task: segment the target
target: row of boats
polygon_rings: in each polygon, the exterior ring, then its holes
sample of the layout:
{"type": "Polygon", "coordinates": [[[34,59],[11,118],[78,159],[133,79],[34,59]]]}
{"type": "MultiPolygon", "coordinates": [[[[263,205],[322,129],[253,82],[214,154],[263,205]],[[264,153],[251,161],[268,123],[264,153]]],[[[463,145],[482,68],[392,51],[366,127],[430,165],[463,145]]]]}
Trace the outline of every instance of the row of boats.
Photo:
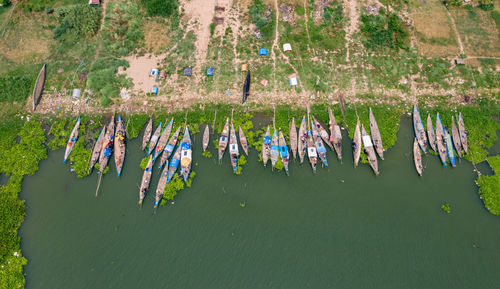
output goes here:
{"type": "Polygon", "coordinates": [[[442,124],[439,113],[436,116],[436,128],[434,131],[433,123],[430,114],[427,115],[427,123],[426,121],[427,132],[425,129],[417,107],[413,106],[413,124],[415,135],[413,150],[414,159],[416,170],[420,176],[423,172],[422,159],[420,150],[427,154],[429,148],[438,153],[443,166],[447,167],[448,159],[450,163],[454,168],[456,165],[455,151],[459,158],[468,153],[467,131],[466,131],[462,114],[459,113],[456,124],[454,116],[452,116],[451,123],[451,134],[448,128],[442,124]]]}

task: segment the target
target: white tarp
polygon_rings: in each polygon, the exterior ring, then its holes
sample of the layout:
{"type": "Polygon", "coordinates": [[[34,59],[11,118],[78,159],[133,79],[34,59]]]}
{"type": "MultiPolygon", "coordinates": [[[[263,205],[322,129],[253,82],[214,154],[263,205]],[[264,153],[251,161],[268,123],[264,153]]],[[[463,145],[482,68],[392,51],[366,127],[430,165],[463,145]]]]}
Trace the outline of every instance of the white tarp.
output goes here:
{"type": "Polygon", "coordinates": [[[291,45],[290,43],[286,43],[283,45],[283,49],[286,53],[288,51],[292,51],[291,45]]]}
{"type": "Polygon", "coordinates": [[[230,144],[230,154],[237,154],[239,152],[238,147],[236,144],[230,144]]]}
{"type": "Polygon", "coordinates": [[[369,136],[367,135],[363,136],[362,137],[363,144],[365,147],[369,147],[373,146],[373,145],[369,136]]]}
{"type": "Polygon", "coordinates": [[[317,153],[315,148],[313,147],[308,147],[308,156],[311,157],[317,157],[317,153]]]}

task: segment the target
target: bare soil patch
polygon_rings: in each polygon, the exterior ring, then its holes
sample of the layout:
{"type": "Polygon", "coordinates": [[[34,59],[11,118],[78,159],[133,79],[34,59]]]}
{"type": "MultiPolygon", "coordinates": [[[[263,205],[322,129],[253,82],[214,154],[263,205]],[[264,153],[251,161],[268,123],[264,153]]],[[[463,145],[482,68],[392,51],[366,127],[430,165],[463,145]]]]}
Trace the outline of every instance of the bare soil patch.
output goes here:
{"type": "Polygon", "coordinates": [[[156,56],[149,54],[142,56],[130,56],[125,58],[131,66],[124,71],[120,69],[119,73],[126,74],[127,78],[131,78],[134,86],[131,91],[134,94],[143,94],[151,92],[153,86],[158,85],[154,77],[150,77],[149,74],[152,68],[157,68],[160,62],[164,55],[156,56]]]}
{"type": "Polygon", "coordinates": [[[169,24],[167,21],[159,20],[152,20],[145,23],[143,27],[144,36],[145,42],[145,49],[150,53],[158,54],[166,50],[171,44],[171,37],[169,37],[169,24]]]}

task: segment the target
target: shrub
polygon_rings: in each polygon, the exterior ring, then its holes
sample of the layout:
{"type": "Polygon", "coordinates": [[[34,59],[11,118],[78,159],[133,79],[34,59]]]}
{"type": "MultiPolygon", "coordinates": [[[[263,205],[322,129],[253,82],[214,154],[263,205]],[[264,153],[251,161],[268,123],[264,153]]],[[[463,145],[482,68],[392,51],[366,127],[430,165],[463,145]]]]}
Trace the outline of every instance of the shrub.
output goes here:
{"type": "Polygon", "coordinates": [[[113,103],[113,101],[107,96],[102,96],[100,99],[100,105],[103,107],[107,107],[113,103]]]}
{"type": "Polygon", "coordinates": [[[178,6],[178,0],[141,0],[141,4],[143,5],[146,10],[148,16],[158,16],[169,17],[173,15],[177,14],[178,6]]]}
{"type": "Polygon", "coordinates": [[[408,49],[406,43],[409,37],[409,32],[400,19],[395,13],[387,12],[381,8],[378,15],[367,15],[365,14],[361,16],[361,30],[363,37],[363,44],[368,48],[374,50],[386,48],[389,48],[397,50],[402,49],[408,49]]]}
{"type": "Polygon", "coordinates": [[[65,34],[69,34],[73,37],[90,37],[96,34],[99,28],[100,22],[100,12],[99,8],[84,4],[78,4],[80,5],[64,6],[56,9],[56,13],[58,17],[59,23],[53,31],[55,39],[59,38],[65,34]]]}
{"type": "Polygon", "coordinates": [[[0,102],[10,102],[17,101],[22,102],[27,98],[30,93],[32,84],[32,80],[29,76],[18,75],[12,76],[8,75],[6,76],[0,77],[0,102]]]}

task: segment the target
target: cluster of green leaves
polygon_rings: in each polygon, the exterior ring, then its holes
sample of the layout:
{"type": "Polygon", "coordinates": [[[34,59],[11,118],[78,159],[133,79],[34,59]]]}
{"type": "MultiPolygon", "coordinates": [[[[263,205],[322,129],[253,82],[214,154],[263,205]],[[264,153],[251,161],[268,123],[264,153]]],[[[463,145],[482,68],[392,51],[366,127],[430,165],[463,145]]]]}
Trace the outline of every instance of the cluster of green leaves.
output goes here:
{"type": "MultiPolygon", "coordinates": [[[[70,131],[66,130],[66,126],[68,122],[68,120],[64,118],[63,118],[55,120],[52,124],[48,135],[52,137],[48,144],[48,147],[52,150],[56,150],[65,146],[70,134],[70,131]]],[[[73,124],[74,125],[76,121],[74,121],[73,124]]],[[[70,126],[71,128],[71,123],[70,126]]]]}
{"type": "Polygon", "coordinates": [[[31,88],[33,84],[33,81],[31,77],[23,75],[11,75],[7,74],[7,75],[0,76],[0,102],[12,102],[14,101],[23,102],[31,92],[31,88]]]}
{"type": "Polygon", "coordinates": [[[112,98],[120,95],[120,87],[129,87],[130,83],[123,74],[117,76],[118,68],[119,66],[127,67],[129,66],[128,62],[123,59],[108,57],[110,58],[101,58],[95,61],[92,66],[88,75],[87,82],[87,86],[96,96],[100,97],[100,102],[101,106],[106,107],[112,103],[112,98]]]}
{"type": "Polygon", "coordinates": [[[441,205],[441,209],[445,212],[449,214],[451,213],[451,208],[450,204],[446,203],[445,203],[441,205]]]}
{"type": "Polygon", "coordinates": [[[172,179],[166,186],[164,190],[163,199],[161,203],[161,205],[165,205],[167,203],[163,201],[173,200],[178,193],[186,187],[188,188],[191,187],[192,181],[196,175],[195,171],[191,171],[190,175],[187,181],[185,183],[183,180],[180,176],[176,173],[172,179]]]}
{"type": "Polygon", "coordinates": [[[203,157],[208,158],[212,158],[212,153],[208,150],[207,150],[203,152],[202,155],[203,157]]]}
{"type": "Polygon", "coordinates": [[[494,1],[492,0],[478,0],[479,4],[479,8],[483,9],[481,10],[488,11],[493,10],[494,6],[494,1]]]}
{"type": "Polygon", "coordinates": [[[69,157],[71,163],[71,167],[77,175],[78,178],[82,178],[86,176],[90,173],[89,170],[89,163],[92,147],[86,148],[85,144],[85,140],[86,126],[85,122],[82,122],[79,129],[79,137],[73,148],[69,157]]]}
{"type": "Polygon", "coordinates": [[[493,214],[500,215],[500,155],[496,155],[498,156],[489,157],[488,162],[493,170],[495,174],[490,176],[488,175],[480,175],[476,181],[479,187],[479,194],[482,198],[486,208],[493,214]]]}
{"type": "Polygon", "coordinates": [[[149,115],[145,114],[133,114],[135,115],[125,116],[124,120],[126,124],[127,138],[132,139],[138,137],[138,136],[142,129],[148,121],[149,119],[149,115]]]}
{"type": "Polygon", "coordinates": [[[178,4],[178,0],[141,0],[141,3],[146,10],[148,16],[158,16],[169,17],[177,14],[178,4]]]}
{"type": "Polygon", "coordinates": [[[54,38],[58,39],[64,36],[75,39],[93,37],[99,29],[100,24],[101,12],[99,7],[94,7],[87,4],[76,4],[78,5],[63,6],[56,9],[56,13],[59,23],[53,31],[54,34],[54,38]]]}
{"type": "Polygon", "coordinates": [[[393,49],[397,51],[401,49],[408,49],[409,32],[405,25],[396,13],[386,11],[385,9],[381,8],[378,15],[372,14],[371,15],[363,14],[360,19],[361,20],[361,24],[360,28],[362,36],[362,42],[367,49],[378,50],[388,48],[393,49]]]}
{"type": "Polygon", "coordinates": [[[238,175],[240,175],[242,172],[243,166],[247,164],[247,162],[246,158],[244,154],[241,154],[238,159],[237,166],[237,170],[235,174],[238,175]]]}
{"type": "Polygon", "coordinates": [[[140,168],[143,170],[145,170],[149,161],[150,156],[147,156],[143,158],[140,163],[140,168]]]}
{"type": "Polygon", "coordinates": [[[264,39],[271,39],[273,36],[275,24],[273,18],[274,11],[271,15],[267,15],[267,5],[261,0],[254,0],[253,4],[249,10],[252,20],[257,27],[258,27],[261,32],[264,39]]]}

